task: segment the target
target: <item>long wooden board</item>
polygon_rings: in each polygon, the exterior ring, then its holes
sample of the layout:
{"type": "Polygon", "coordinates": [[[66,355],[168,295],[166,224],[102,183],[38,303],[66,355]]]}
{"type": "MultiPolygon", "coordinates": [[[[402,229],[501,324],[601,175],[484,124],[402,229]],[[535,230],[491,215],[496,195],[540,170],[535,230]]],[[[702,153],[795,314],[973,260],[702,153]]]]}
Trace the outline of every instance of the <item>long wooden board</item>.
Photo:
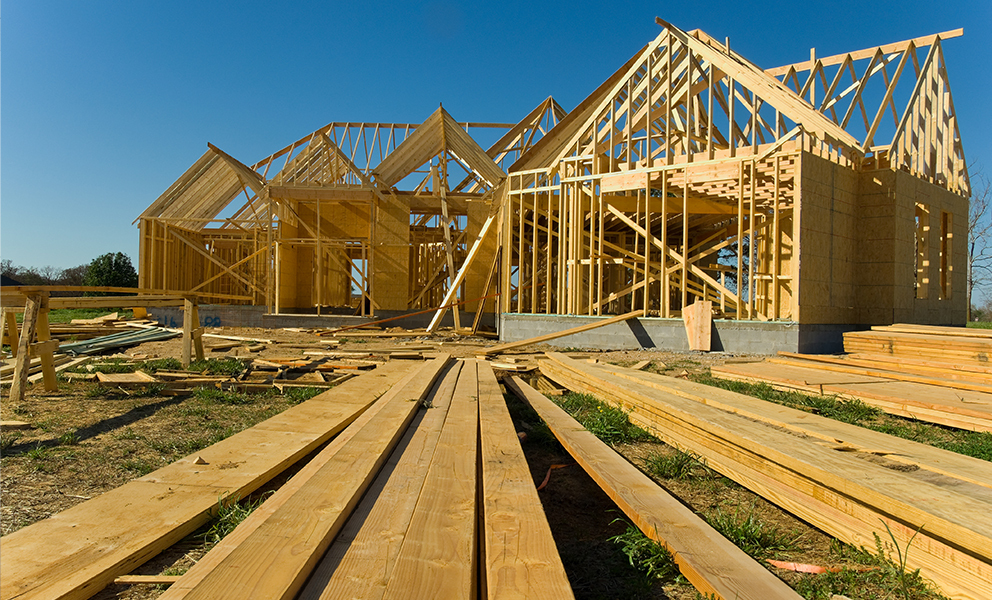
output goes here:
{"type": "Polygon", "coordinates": [[[711,368],[712,376],[732,380],[767,383],[779,389],[796,390],[817,395],[827,394],[850,399],[857,399],[892,414],[970,430],[992,432],[992,394],[905,381],[898,381],[870,374],[861,374],[823,369],[814,364],[785,363],[776,360],[771,362],[729,364],[711,368]]]}
{"type": "Polygon", "coordinates": [[[779,351],[778,356],[788,358],[849,367],[859,367],[878,371],[880,376],[892,379],[912,380],[906,377],[898,377],[898,375],[928,378],[932,380],[919,382],[955,387],[953,382],[964,382],[984,385],[992,389],[992,376],[988,373],[980,373],[950,368],[931,361],[918,363],[905,360],[889,362],[876,358],[868,358],[852,355],[845,356],[805,354],[779,351]]]}
{"type": "Polygon", "coordinates": [[[333,459],[339,450],[367,425],[370,420],[402,389],[417,375],[418,370],[410,369],[394,386],[380,396],[368,409],[337,436],[296,474],[247,517],[229,534],[219,542],[172,586],[160,596],[159,600],[181,600],[215,567],[227,557],[251,534],[302,487],[328,462],[333,459]]]}
{"type": "Polygon", "coordinates": [[[487,355],[495,354],[519,347],[546,342],[566,336],[584,332],[616,323],[643,316],[644,310],[636,310],[625,314],[605,319],[594,321],[590,323],[573,328],[557,332],[523,340],[497,345],[483,351],[482,354],[487,355]]]}
{"type": "MultiPolygon", "coordinates": [[[[638,372],[602,363],[595,367],[627,380],[727,411],[817,440],[820,444],[850,453],[880,456],[904,464],[907,470],[922,470],[992,489],[992,476],[988,462],[925,444],[888,435],[804,411],[765,401],[726,390],[682,379],[652,373],[638,372]]],[[[558,355],[548,353],[554,360],[558,355]]]]}
{"type": "Polygon", "coordinates": [[[744,599],[801,598],[793,590],[717,532],[694,513],[588,431],[551,401],[516,377],[506,379],[507,387],[534,409],[548,425],[565,448],[636,525],[649,537],[662,544],[671,552],[684,576],[702,593],[715,595],[725,600],[744,599]]]}
{"type": "Polygon", "coordinates": [[[476,361],[468,360],[463,367],[422,490],[384,593],[383,599],[474,598],[477,584],[476,492],[478,427],[478,390],[476,361]]]}
{"type": "Polygon", "coordinates": [[[300,596],[300,600],[351,598],[379,600],[382,596],[414,511],[450,405],[462,364],[460,360],[451,366],[430,397],[430,409],[420,412],[408,431],[409,437],[401,442],[314,572],[300,596]]]}
{"type": "Polygon", "coordinates": [[[489,600],[525,598],[535,600],[566,600],[574,597],[518,437],[498,382],[489,363],[479,362],[479,405],[483,514],[484,527],[483,531],[485,586],[489,600]]]}
{"type": "Polygon", "coordinates": [[[909,555],[910,567],[919,568],[948,594],[980,599],[992,595],[992,515],[989,488],[958,480],[948,481],[923,471],[897,470],[847,453],[846,448],[803,436],[711,406],[625,380],[596,366],[561,358],[562,362],[544,361],[541,366],[549,376],[575,390],[593,394],[633,411],[631,421],[649,429],[667,442],[690,450],[705,458],[710,466],[835,536],[854,545],[873,547],[875,535],[888,540],[887,525],[900,545],[906,545],[918,527],[923,527],[909,555]]]}
{"type": "Polygon", "coordinates": [[[185,597],[192,599],[214,599],[224,597],[247,599],[287,600],[296,596],[314,567],[404,432],[450,358],[444,355],[423,365],[416,376],[398,393],[319,470],[207,574],[185,597]]]}
{"type": "Polygon", "coordinates": [[[0,538],[3,572],[0,582],[0,598],[87,599],[113,581],[114,577],[126,574],[206,522],[219,500],[243,497],[341,431],[410,369],[410,365],[397,364],[384,366],[288,410],[264,422],[128,484],[37,523],[0,538]],[[207,464],[195,464],[196,457],[202,457],[207,464]]]}

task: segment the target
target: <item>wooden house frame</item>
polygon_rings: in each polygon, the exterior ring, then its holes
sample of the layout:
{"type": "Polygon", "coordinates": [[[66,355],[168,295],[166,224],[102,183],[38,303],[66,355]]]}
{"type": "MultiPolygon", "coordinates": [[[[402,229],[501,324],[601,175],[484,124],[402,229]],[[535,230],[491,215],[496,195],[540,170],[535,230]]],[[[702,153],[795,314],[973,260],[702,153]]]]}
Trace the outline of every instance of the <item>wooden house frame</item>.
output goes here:
{"type": "Polygon", "coordinates": [[[820,59],[765,71],[700,30],[688,33],[659,19],[663,32],[604,83],[511,168],[501,207],[501,313],[598,316],[645,309],[647,316],[680,317],[682,309],[699,300],[710,300],[723,318],[820,324],[963,323],[969,182],[940,41],[961,35],[960,30],[820,59]]]}
{"type": "MultiPolygon", "coordinates": [[[[187,290],[245,304],[263,305],[275,313],[346,306],[365,316],[376,310],[403,310],[437,306],[489,214],[492,196],[506,178],[504,169],[549,131],[566,113],[549,97],[517,124],[458,123],[441,107],[422,124],[360,123],[331,123],[248,167],[209,143],[207,152],[137,219],[141,233],[139,272],[142,284],[155,288],[187,290]],[[506,131],[486,152],[467,132],[493,128],[506,131]],[[228,217],[221,214],[243,193],[244,203],[228,217]]],[[[475,274],[459,283],[457,292],[472,295],[483,284],[475,274]]]]}
{"type": "MultiPolygon", "coordinates": [[[[959,324],[963,322],[969,180],[942,49],[943,41],[963,34],[957,30],[829,57],[764,70],[700,30],[686,32],[658,18],[663,31],[567,115],[550,97],[516,124],[457,123],[442,107],[422,124],[331,123],[251,166],[244,165],[213,146],[141,216],[140,287],[187,290],[263,306],[275,313],[348,306],[355,314],[446,307],[460,302],[481,313],[487,297],[500,296],[495,309],[504,314],[611,316],[641,309],[648,317],[677,318],[696,300],[711,300],[719,318],[846,326],[900,322],[959,324]],[[468,132],[495,126],[507,132],[485,152],[468,132]],[[220,216],[241,193],[246,201],[228,217],[220,216]]],[[[444,308],[438,310],[429,329],[438,327],[444,308]]]]}

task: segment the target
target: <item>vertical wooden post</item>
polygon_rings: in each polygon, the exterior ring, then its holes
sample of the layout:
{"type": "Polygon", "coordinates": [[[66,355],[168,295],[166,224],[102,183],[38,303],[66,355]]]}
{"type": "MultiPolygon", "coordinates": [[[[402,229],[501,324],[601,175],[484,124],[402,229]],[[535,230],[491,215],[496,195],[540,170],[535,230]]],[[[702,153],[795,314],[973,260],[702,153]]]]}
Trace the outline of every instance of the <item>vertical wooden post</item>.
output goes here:
{"type": "Polygon", "coordinates": [[[182,354],[182,363],[184,368],[190,366],[195,347],[195,355],[197,360],[204,360],[204,353],[202,343],[202,329],[199,324],[198,309],[195,297],[185,297],[184,304],[183,337],[182,354]]]}
{"type": "Polygon", "coordinates": [[[4,324],[10,347],[11,347],[11,356],[16,358],[18,355],[18,348],[19,342],[18,329],[16,321],[16,311],[12,308],[4,308],[4,324]]]}
{"type": "MultiPolygon", "coordinates": [[[[37,336],[38,342],[46,342],[51,339],[48,314],[49,314],[49,297],[48,292],[43,292],[40,297],[40,303],[36,327],[37,336]]],[[[54,366],[53,350],[50,348],[43,350],[40,354],[45,391],[57,391],[57,381],[54,366]]]]}
{"type": "Polygon", "coordinates": [[[42,302],[41,295],[27,295],[22,326],[18,342],[17,359],[15,365],[14,376],[9,398],[10,402],[21,402],[24,398],[30,364],[30,346],[35,335],[37,322],[42,302]]]}

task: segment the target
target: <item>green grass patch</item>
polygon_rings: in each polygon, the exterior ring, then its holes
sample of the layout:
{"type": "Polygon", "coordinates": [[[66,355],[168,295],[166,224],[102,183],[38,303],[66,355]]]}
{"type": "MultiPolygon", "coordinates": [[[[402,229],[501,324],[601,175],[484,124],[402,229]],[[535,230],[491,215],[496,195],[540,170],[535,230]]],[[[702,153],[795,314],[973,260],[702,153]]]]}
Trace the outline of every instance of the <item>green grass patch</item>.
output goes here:
{"type": "Polygon", "coordinates": [[[203,373],[204,372],[208,375],[222,375],[235,376],[240,374],[245,369],[245,365],[240,359],[232,357],[227,357],[223,358],[213,358],[202,360],[192,362],[186,371],[203,373]]]}
{"type": "Polygon", "coordinates": [[[992,433],[968,431],[886,414],[882,411],[857,400],[844,400],[831,396],[812,396],[796,392],[779,391],[764,383],[756,384],[718,379],[708,374],[693,376],[694,381],[763,399],[768,401],[803,410],[898,437],[926,444],[987,461],[992,461],[992,433]]]}
{"type": "Polygon", "coordinates": [[[563,396],[552,398],[558,405],[571,415],[589,431],[608,444],[632,443],[642,441],[649,441],[655,439],[651,434],[630,422],[627,412],[601,402],[591,395],[584,394],[569,393],[563,396]]]}
{"type": "Polygon", "coordinates": [[[211,403],[235,405],[243,405],[255,403],[258,395],[232,391],[227,391],[214,388],[202,387],[196,389],[193,394],[196,399],[207,403],[211,403]]]}
{"type": "Polygon", "coordinates": [[[711,526],[748,554],[756,558],[760,558],[775,552],[787,551],[794,547],[798,535],[792,534],[786,534],[762,521],[752,505],[746,509],[738,508],[732,511],[726,511],[719,507],[711,514],[705,517],[711,526]]]}
{"type": "MultiPolygon", "coordinates": [[[[877,598],[902,598],[906,600],[948,600],[935,587],[921,576],[919,570],[909,571],[897,560],[892,560],[893,552],[887,551],[877,534],[875,538],[876,547],[874,552],[857,548],[832,540],[829,554],[839,560],[856,564],[852,566],[845,566],[835,572],[802,575],[794,586],[795,591],[809,600],[829,600],[836,595],[842,595],[855,600],[873,600],[877,598]]],[[[904,547],[894,553],[897,559],[904,558],[906,551],[912,551],[912,544],[908,548],[904,547]]]]}
{"type": "Polygon", "coordinates": [[[678,581],[681,576],[677,565],[668,549],[648,537],[635,526],[628,524],[626,531],[609,539],[620,547],[623,553],[628,559],[632,566],[643,573],[650,579],[672,582],[678,581]]]}
{"type": "Polygon", "coordinates": [[[675,449],[669,453],[658,452],[647,459],[646,464],[649,473],[659,478],[683,480],[689,479],[702,472],[708,476],[712,473],[702,459],[695,453],[679,449],[675,449]]]}
{"type": "Polygon", "coordinates": [[[219,542],[231,532],[259,506],[263,503],[267,496],[274,493],[270,491],[256,498],[240,502],[236,499],[230,503],[219,502],[217,513],[208,529],[203,535],[203,539],[208,545],[212,546],[219,542]]]}
{"type": "Polygon", "coordinates": [[[298,404],[308,400],[324,392],[324,388],[310,387],[305,387],[301,388],[284,388],[284,395],[288,401],[294,404],[298,404]]]}
{"type": "Polygon", "coordinates": [[[992,329],[992,322],[986,321],[974,321],[970,322],[967,322],[966,326],[969,328],[980,329],[992,329]]]}

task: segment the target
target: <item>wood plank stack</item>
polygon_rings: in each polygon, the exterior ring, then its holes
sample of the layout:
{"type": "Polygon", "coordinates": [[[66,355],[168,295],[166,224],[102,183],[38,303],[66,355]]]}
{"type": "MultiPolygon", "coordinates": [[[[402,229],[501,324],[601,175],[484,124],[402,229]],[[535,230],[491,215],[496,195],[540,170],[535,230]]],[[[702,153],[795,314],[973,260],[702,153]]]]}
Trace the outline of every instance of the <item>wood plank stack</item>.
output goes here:
{"type": "Polygon", "coordinates": [[[763,362],[728,364],[711,368],[713,376],[725,379],[769,384],[778,389],[860,400],[891,414],[968,430],[992,432],[992,368],[986,359],[992,355],[992,331],[961,328],[901,324],[897,325],[873,327],[871,331],[846,333],[844,337],[845,349],[850,353],[843,356],[824,356],[782,353],[763,362]]]}
{"type": "Polygon", "coordinates": [[[701,384],[627,369],[579,362],[551,352],[541,364],[542,373],[570,389],[589,393],[631,411],[630,418],[668,443],[700,455],[709,466],[832,535],[856,546],[874,548],[876,536],[892,551],[888,530],[903,550],[912,542],[907,561],[910,568],[918,568],[949,596],[975,599],[992,597],[992,471],[987,462],[927,446],[701,384]]]}
{"type": "Polygon", "coordinates": [[[873,361],[863,359],[794,355],[786,358],[774,358],[761,362],[727,364],[710,368],[712,375],[722,379],[768,384],[777,389],[796,391],[814,395],[829,395],[844,399],[856,399],[891,414],[963,429],[992,432],[992,378],[986,375],[942,373],[943,378],[902,365],[878,363],[878,367],[863,367],[873,361]]]}
{"type": "Polygon", "coordinates": [[[873,327],[871,331],[849,332],[844,334],[844,348],[847,353],[881,354],[959,364],[975,364],[987,367],[992,359],[992,331],[975,330],[964,328],[897,324],[890,326],[873,327]]]}

